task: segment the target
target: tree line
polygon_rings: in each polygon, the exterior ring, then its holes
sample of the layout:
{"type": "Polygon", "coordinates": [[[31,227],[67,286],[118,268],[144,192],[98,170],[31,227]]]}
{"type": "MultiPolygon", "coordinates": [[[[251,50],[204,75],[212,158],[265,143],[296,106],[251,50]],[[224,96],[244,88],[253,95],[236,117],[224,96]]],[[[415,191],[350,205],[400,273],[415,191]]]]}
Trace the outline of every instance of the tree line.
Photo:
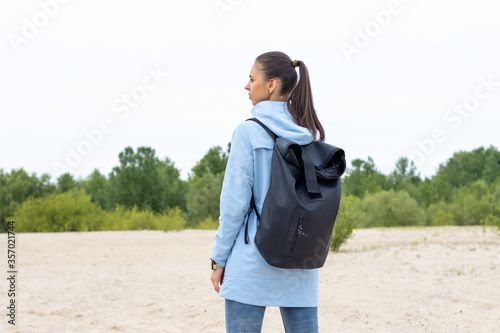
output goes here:
{"type": "Polygon", "coordinates": [[[53,182],[49,174],[44,174],[39,177],[34,173],[30,175],[22,168],[7,173],[0,169],[0,230],[4,232],[7,220],[17,220],[16,227],[21,231],[67,231],[90,230],[157,229],[169,229],[165,221],[161,222],[156,221],[166,216],[177,221],[173,224],[176,229],[187,227],[213,228],[218,218],[219,198],[230,145],[225,152],[220,146],[212,147],[192,169],[187,181],[180,179],[180,171],[168,157],[163,159],[156,156],[155,150],[150,147],[140,147],[135,150],[128,146],[118,155],[119,163],[107,176],[96,169],[84,179],[77,179],[69,173],[64,173],[53,182]]]}
{"type": "Polygon", "coordinates": [[[357,159],[352,161],[352,165],[343,181],[345,195],[352,195],[357,198],[356,206],[361,211],[356,226],[361,227],[380,227],[422,225],[500,225],[500,153],[496,147],[491,146],[488,148],[480,147],[469,152],[463,151],[455,153],[444,163],[440,165],[435,175],[421,179],[414,164],[404,157],[398,160],[392,173],[385,175],[378,171],[373,160],[369,156],[367,160],[357,159]]]}
{"type": "MultiPolygon", "coordinates": [[[[187,228],[217,228],[219,211],[219,199],[225,170],[230,150],[229,144],[226,149],[218,146],[212,148],[193,166],[187,180],[180,179],[180,172],[169,158],[159,158],[152,147],[126,148],[119,155],[119,164],[106,176],[96,169],[85,179],[76,179],[69,173],[62,174],[53,183],[49,174],[43,174],[39,177],[34,173],[29,175],[23,168],[6,172],[0,169],[0,230],[5,231],[6,221],[15,220],[18,231],[40,232],[45,231],[111,230],[150,229],[173,230],[187,228]]],[[[474,150],[457,152],[439,167],[435,175],[423,179],[418,173],[414,164],[404,156],[397,161],[394,171],[387,175],[377,169],[372,158],[353,160],[342,180],[343,194],[338,222],[349,221],[348,225],[359,227],[377,227],[439,225],[500,225],[500,153],[496,147],[481,147],[474,150]]]]}

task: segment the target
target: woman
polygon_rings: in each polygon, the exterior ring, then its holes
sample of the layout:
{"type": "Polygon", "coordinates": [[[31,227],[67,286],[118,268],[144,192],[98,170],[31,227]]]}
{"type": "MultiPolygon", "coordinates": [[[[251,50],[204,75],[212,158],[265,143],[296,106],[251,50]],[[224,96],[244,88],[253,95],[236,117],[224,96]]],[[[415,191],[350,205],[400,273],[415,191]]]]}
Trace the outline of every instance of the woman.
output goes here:
{"type": "MultiPolygon", "coordinates": [[[[215,291],[225,298],[226,326],[227,332],[260,332],[266,306],[279,306],[286,332],[303,332],[312,333],[318,331],[318,269],[282,269],[271,266],[263,259],[255,245],[254,240],[258,224],[255,212],[250,214],[248,224],[249,244],[245,244],[245,218],[250,206],[250,201],[253,191],[256,207],[260,213],[270,182],[271,161],[274,141],[259,124],[252,121],[245,121],[235,129],[232,137],[230,154],[225,173],[220,202],[220,225],[217,232],[211,254],[213,272],[211,278],[215,291]]],[[[316,140],[324,141],[325,134],[314,109],[311,90],[307,68],[302,61],[293,61],[283,52],[270,52],[258,56],[250,71],[250,79],[245,88],[253,105],[252,114],[278,136],[287,138],[299,144],[304,145],[316,140]],[[298,77],[296,67],[299,67],[300,81],[298,77]]]]}

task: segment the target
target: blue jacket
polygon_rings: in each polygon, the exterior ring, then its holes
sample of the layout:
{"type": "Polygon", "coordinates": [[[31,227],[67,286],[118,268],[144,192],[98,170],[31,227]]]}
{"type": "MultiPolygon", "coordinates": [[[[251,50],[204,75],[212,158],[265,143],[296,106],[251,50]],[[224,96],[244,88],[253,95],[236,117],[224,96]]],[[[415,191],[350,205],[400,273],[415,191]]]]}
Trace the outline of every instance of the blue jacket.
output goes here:
{"type": "MultiPolygon", "coordinates": [[[[211,253],[211,258],[220,265],[225,267],[225,275],[220,290],[220,295],[225,298],[243,303],[262,306],[307,307],[318,307],[318,269],[309,270],[276,268],[267,264],[260,254],[254,242],[258,223],[255,213],[251,213],[248,227],[250,244],[244,242],[245,217],[249,207],[253,188],[254,196],[257,208],[260,213],[270,183],[271,163],[274,142],[261,126],[251,120],[240,124],[234,131],[231,142],[231,149],[221,192],[219,226],[211,253]]],[[[298,126],[291,117],[285,102],[263,101],[253,107],[252,114],[280,137],[284,137],[302,145],[312,142],[312,134],[308,129],[298,126]]]]}

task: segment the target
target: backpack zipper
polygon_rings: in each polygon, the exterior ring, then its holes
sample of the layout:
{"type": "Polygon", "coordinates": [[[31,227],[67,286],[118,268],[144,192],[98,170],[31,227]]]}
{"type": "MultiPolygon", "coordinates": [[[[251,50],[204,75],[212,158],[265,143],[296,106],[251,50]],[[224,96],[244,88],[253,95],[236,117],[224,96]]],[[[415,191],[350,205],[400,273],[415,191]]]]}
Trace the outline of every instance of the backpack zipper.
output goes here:
{"type": "Polygon", "coordinates": [[[292,252],[294,252],[295,247],[297,239],[299,234],[299,230],[301,230],[303,219],[303,215],[300,215],[296,231],[295,231],[293,239],[290,250],[292,252]]]}

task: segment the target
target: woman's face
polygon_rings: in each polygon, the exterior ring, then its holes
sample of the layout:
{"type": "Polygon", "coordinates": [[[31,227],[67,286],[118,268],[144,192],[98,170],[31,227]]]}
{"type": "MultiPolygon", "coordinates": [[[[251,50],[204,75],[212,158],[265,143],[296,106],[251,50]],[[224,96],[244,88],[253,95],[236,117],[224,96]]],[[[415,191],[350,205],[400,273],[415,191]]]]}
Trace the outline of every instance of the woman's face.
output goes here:
{"type": "Polygon", "coordinates": [[[252,67],[250,73],[249,77],[250,77],[249,81],[245,87],[245,89],[249,91],[248,95],[253,105],[265,100],[269,100],[273,90],[272,86],[271,81],[266,82],[262,74],[261,70],[261,66],[255,62],[252,67]]]}

